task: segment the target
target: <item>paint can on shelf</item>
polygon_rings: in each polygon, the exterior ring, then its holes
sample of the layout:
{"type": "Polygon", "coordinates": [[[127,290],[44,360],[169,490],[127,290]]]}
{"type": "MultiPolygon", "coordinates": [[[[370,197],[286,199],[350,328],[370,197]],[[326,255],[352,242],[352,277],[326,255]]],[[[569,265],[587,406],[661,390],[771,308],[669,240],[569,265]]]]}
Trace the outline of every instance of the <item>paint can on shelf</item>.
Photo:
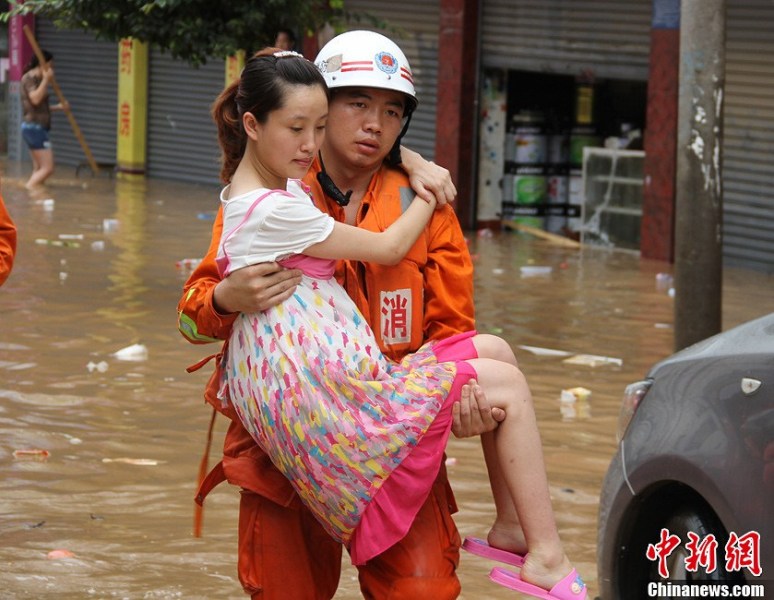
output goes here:
{"type": "Polygon", "coordinates": [[[513,202],[518,205],[531,205],[544,203],[547,199],[547,183],[544,166],[540,165],[533,166],[517,166],[513,175],[513,202]]]}
{"type": "Polygon", "coordinates": [[[537,228],[543,228],[545,223],[544,210],[547,199],[547,183],[544,165],[520,165],[515,167],[511,176],[512,180],[512,200],[514,217],[517,222],[537,228]]]}
{"type": "Polygon", "coordinates": [[[595,128],[586,126],[577,126],[572,129],[570,134],[569,155],[569,161],[572,168],[582,169],[583,159],[583,149],[586,147],[598,147],[601,143],[601,139],[597,133],[595,128]]]}
{"type": "Polygon", "coordinates": [[[546,163],[548,141],[541,115],[534,113],[520,113],[513,116],[512,123],[513,134],[512,139],[512,161],[518,165],[529,165],[542,164],[546,163]]]}
{"type": "Polygon", "coordinates": [[[548,144],[543,115],[537,112],[523,111],[513,115],[506,139],[505,157],[506,161],[506,171],[503,182],[503,218],[541,229],[544,225],[543,215],[547,196],[547,184],[545,174],[545,165],[547,157],[548,144]]]}

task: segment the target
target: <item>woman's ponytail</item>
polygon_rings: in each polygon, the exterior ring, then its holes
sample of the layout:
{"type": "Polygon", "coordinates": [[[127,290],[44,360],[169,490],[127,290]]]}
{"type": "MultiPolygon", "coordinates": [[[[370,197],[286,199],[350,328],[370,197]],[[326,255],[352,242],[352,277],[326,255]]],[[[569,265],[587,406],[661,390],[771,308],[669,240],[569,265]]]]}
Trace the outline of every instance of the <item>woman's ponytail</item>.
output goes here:
{"type": "Polygon", "coordinates": [[[211,114],[217,128],[218,141],[221,149],[221,165],[220,178],[225,183],[229,183],[244,153],[246,145],[246,134],[243,128],[236,100],[240,81],[236,81],[223,90],[214,103],[211,110],[211,114]]]}

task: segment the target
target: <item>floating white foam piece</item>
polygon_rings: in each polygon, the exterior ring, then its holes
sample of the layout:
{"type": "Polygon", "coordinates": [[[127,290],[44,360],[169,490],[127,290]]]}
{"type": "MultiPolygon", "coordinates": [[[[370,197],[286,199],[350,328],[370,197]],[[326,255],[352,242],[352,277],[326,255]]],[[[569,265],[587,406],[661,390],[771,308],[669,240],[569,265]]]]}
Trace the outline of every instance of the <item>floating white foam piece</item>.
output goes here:
{"type": "Polygon", "coordinates": [[[147,347],[142,344],[133,344],[115,352],[112,356],[120,360],[133,361],[143,361],[148,359],[148,352],[147,347]]]}
{"type": "Polygon", "coordinates": [[[91,361],[87,365],[87,369],[91,372],[97,371],[103,373],[108,370],[108,363],[104,361],[100,361],[99,363],[95,363],[91,361]]]}
{"type": "Polygon", "coordinates": [[[552,267],[548,266],[524,266],[520,267],[521,277],[546,276],[552,274],[552,267]]]}
{"type": "Polygon", "coordinates": [[[547,356],[566,357],[572,355],[572,353],[565,351],[546,348],[524,345],[519,345],[518,347],[533,354],[540,356],[547,356]]]}
{"type": "Polygon", "coordinates": [[[578,365],[583,365],[593,367],[604,365],[610,365],[623,366],[623,360],[619,358],[610,357],[586,354],[579,354],[563,360],[564,363],[578,365]]]}

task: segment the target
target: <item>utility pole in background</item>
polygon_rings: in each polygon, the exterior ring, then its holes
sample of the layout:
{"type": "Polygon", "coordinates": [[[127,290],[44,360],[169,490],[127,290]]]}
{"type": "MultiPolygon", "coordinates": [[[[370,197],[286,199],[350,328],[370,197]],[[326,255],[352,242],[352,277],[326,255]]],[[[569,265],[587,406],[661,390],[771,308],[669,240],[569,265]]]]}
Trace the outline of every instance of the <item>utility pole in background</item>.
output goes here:
{"type": "Polygon", "coordinates": [[[675,228],[675,349],[681,349],[721,331],[722,320],[722,209],[721,152],[725,73],[725,0],[682,0],[681,7],[675,228]]]}

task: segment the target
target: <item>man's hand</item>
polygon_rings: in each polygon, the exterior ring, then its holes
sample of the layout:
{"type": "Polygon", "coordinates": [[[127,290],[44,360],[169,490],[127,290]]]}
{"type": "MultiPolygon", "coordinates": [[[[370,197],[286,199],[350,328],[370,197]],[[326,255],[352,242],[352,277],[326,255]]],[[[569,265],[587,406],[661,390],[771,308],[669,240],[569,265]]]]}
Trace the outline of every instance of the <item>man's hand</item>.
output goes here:
{"type": "Polygon", "coordinates": [[[462,387],[460,400],[453,405],[453,418],[452,431],[455,437],[462,438],[475,436],[494,430],[505,417],[505,411],[500,408],[490,406],[482,389],[476,380],[472,379],[462,387]]]}
{"type": "Polygon", "coordinates": [[[402,167],[409,177],[410,185],[419,197],[429,202],[434,198],[437,202],[439,207],[453,202],[458,192],[452,181],[450,172],[445,168],[424,159],[417,153],[401,146],[402,167]]]}
{"type": "Polygon", "coordinates": [[[285,270],[275,262],[254,265],[236,270],[223,280],[218,283],[213,293],[213,301],[216,311],[222,314],[226,314],[238,312],[259,312],[275,306],[290,297],[295,292],[296,286],[301,282],[301,270],[285,270]]]}

